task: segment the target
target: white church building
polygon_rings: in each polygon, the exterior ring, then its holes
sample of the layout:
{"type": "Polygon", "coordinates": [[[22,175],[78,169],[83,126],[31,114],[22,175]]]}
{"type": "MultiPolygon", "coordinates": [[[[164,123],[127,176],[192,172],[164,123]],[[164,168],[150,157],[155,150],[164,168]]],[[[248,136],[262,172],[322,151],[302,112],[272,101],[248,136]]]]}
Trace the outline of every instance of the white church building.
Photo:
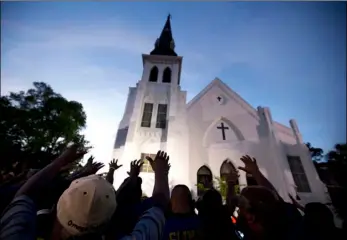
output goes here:
{"type": "MultiPolygon", "coordinates": [[[[169,175],[169,182],[172,187],[177,184],[186,184],[194,193],[198,195],[197,182],[207,185],[217,176],[221,176],[226,171],[222,165],[223,161],[227,159],[231,161],[236,168],[243,165],[239,158],[243,155],[250,155],[256,158],[261,171],[272,183],[284,199],[289,201],[288,192],[299,199],[303,203],[313,201],[328,202],[325,187],[319,178],[295,120],[291,119],[288,127],[272,119],[269,107],[260,107],[254,108],[243,99],[220,79],[216,78],[188,103],[186,102],[187,92],[181,89],[181,70],[183,58],[175,53],[175,45],[172,34],[169,16],[160,36],[156,41],[154,49],[150,54],[142,54],[143,64],[142,78],[134,87],[130,87],[124,115],[119,125],[113,152],[113,157],[124,165],[115,173],[115,187],[119,186],[127,175],[130,168],[130,162],[135,159],[143,159],[147,155],[155,155],[158,150],[169,152],[171,167],[169,175]]],[[[142,186],[143,191],[148,197],[152,193],[154,182],[154,174],[148,162],[145,162],[140,174],[143,181],[142,186]]],[[[241,188],[254,183],[254,179],[241,171],[239,182],[241,188]]]]}

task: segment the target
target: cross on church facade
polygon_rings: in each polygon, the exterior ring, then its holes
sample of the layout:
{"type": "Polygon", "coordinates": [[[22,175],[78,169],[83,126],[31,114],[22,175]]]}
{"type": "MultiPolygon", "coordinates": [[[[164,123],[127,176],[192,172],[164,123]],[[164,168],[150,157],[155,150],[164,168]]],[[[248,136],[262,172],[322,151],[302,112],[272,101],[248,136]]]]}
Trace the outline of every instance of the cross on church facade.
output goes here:
{"type": "Polygon", "coordinates": [[[225,135],[225,130],[228,130],[230,128],[225,126],[224,127],[224,123],[222,121],[221,126],[217,126],[217,129],[221,129],[222,130],[222,134],[223,140],[226,140],[225,135]]]}

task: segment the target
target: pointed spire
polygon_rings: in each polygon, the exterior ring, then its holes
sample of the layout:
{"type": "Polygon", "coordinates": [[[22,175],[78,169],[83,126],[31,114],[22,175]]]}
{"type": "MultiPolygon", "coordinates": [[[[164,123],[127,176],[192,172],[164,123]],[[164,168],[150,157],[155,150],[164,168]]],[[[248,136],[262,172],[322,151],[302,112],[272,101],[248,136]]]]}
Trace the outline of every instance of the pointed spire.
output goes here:
{"type": "Polygon", "coordinates": [[[171,23],[170,24],[171,17],[170,13],[168,16],[165,24],[159,38],[156,40],[155,44],[155,48],[151,51],[150,55],[162,55],[173,56],[177,56],[177,55],[174,50],[175,46],[174,40],[172,36],[171,23]]]}

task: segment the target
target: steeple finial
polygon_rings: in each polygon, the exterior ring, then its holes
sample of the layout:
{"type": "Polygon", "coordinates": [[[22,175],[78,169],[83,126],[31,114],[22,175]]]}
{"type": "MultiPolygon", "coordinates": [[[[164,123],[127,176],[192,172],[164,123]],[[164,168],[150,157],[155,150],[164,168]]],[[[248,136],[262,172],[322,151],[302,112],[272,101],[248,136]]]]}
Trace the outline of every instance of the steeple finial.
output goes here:
{"type": "Polygon", "coordinates": [[[154,50],[151,51],[150,55],[162,55],[173,56],[177,56],[177,55],[174,50],[175,46],[174,40],[172,36],[171,24],[170,20],[171,18],[171,14],[169,13],[166,21],[160,36],[156,41],[154,50]]]}

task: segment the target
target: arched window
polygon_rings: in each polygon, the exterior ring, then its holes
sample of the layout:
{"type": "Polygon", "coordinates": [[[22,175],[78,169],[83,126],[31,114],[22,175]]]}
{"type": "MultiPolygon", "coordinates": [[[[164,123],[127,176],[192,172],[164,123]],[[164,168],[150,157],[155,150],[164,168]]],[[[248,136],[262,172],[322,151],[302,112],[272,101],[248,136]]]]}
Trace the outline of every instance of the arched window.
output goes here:
{"type": "Polygon", "coordinates": [[[150,83],[151,82],[157,82],[158,76],[158,69],[155,65],[151,70],[149,78],[150,83]]]}
{"type": "MultiPolygon", "coordinates": [[[[227,177],[230,172],[237,172],[237,170],[234,165],[230,162],[230,160],[226,159],[228,160],[225,160],[221,166],[220,171],[220,177],[225,180],[226,180],[227,177]]],[[[237,183],[238,185],[238,180],[237,183]]]]}
{"type": "MultiPolygon", "coordinates": [[[[220,168],[220,177],[222,181],[226,181],[229,174],[233,172],[237,174],[237,170],[233,164],[231,163],[229,159],[226,159],[222,164],[220,168]]],[[[240,190],[239,185],[239,181],[237,179],[236,184],[234,191],[238,194],[241,192],[239,192],[240,190]]]]}
{"type": "Polygon", "coordinates": [[[204,193],[206,189],[211,188],[213,185],[212,177],[212,173],[210,169],[206,166],[205,165],[201,167],[200,167],[198,171],[197,172],[197,176],[198,192],[198,196],[200,196],[204,193]]]}
{"type": "Polygon", "coordinates": [[[163,73],[163,77],[162,82],[166,83],[170,83],[171,81],[171,69],[168,67],[166,67],[163,73]]]}

